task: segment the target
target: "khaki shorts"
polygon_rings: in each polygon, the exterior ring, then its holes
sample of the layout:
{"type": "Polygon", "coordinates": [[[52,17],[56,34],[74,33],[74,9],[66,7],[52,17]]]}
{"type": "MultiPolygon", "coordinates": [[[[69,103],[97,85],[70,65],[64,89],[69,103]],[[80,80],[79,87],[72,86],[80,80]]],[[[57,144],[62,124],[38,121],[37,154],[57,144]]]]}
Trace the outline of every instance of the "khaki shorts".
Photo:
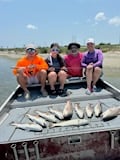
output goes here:
{"type": "Polygon", "coordinates": [[[27,83],[30,84],[38,84],[39,82],[38,78],[36,77],[38,76],[30,76],[32,77],[27,77],[27,83]]]}

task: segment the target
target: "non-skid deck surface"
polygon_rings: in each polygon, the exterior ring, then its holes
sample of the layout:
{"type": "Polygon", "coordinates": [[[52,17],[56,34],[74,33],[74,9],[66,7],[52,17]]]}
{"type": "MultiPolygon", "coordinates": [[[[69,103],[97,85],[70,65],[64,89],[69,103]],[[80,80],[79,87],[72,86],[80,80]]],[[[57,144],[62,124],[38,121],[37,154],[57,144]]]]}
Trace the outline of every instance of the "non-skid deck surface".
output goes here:
{"type": "MultiPolygon", "coordinates": [[[[84,126],[72,127],[63,127],[49,128],[49,124],[50,124],[48,121],[48,126],[47,128],[43,128],[43,131],[41,132],[25,131],[20,129],[16,129],[15,127],[10,125],[10,122],[15,121],[13,122],[24,123],[30,123],[31,121],[25,116],[26,114],[27,113],[36,115],[35,110],[43,111],[47,112],[48,111],[48,107],[51,106],[50,104],[46,104],[48,105],[42,105],[29,107],[12,109],[7,116],[3,123],[1,124],[0,129],[0,143],[4,143],[28,140],[42,139],[47,138],[64,136],[69,135],[74,135],[86,133],[91,133],[110,130],[115,130],[120,128],[120,123],[119,125],[120,120],[120,116],[116,117],[116,118],[109,121],[104,122],[100,117],[98,118],[96,118],[94,114],[92,118],[89,118],[89,125],[84,126]]],[[[100,99],[101,103],[102,101],[103,103],[102,107],[104,112],[107,108],[114,106],[119,106],[120,104],[120,102],[112,98],[107,98],[109,99],[100,99]]],[[[94,107],[94,105],[99,101],[97,100],[88,100],[84,101],[77,101],[81,106],[84,110],[88,103],[92,103],[94,107]]],[[[54,109],[63,110],[65,103],[61,103],[59,104],[54,104],[52,105],[53,107],[54,109]]],[[[73,112],[73,115],[72,119],[78,118],[75,112],[73,112]]],[[[86,115],[85,114],[85,118],[88,119],[86,115]]],[[[72,103],[74,107],[74,102],[72,102],[72,103]]]]}
{"type": "Polygon", "coordinates": [[[71,101],[76,101],[80,100],[83,101],[87,100],[102,99],[109,98],[113,96],[111,92],[110,92],[105,89],[98,87],[98,91],[97,92],[93,92],[91,95],[87,95],[85,94],[86,88],[87,87],[83,84],[77,84],[75,85],[71,84],[66,87],[66,95],[62,95],[62,96],[57,95],[53,96],[49,93],[47,97],[42,97],[42,95],[40,93],[40,88],[31,89],[31,99],[26,101],[23,95],[19,95],[16,100],[12,103],[11,108],[24,107],[28,107],[40,105],[55,104],[62,103],[66,101],[67,99],[71,99],[71,101]]]}
{"type": "MultiPolygon", "coordinates": [[[[65,136],[70,135],[74,135],[86,133],[91,133],[104,131],[111,130],[115,130],[120,129],[120,116],[119,116],[114,119],[109,121],[103,122],[101,118],[96,118],[95,115],[90,119],[89,120],[90,124],[85,126],[71,127],[63,127],[49,128],[49,121],[48,124],[47,122],[48,126],[47,128],[43,128],[43,131],[41,132],[25,131],[20,129],[16,129],[15,126],[11,126],[10,124],[11,122],[24,123],[30,123],[31,121],[25,116],[27,113],[36,115],[35,110],[39,110],[42,111],[47,112],[49,106],[53,106],[54,109],[57,109],[63,111],[65,105],[68,99],[70,99],[73,105],[73,107],[76,102],[80,103],[81,106],[84,110],[88,103],[92,103],[94,105],[93,106],[99,101],[103,102],[102,106],[104,112],[107,108],[115,106],[120,106],[120,101],[114,98],[113,94],[105,89],[106,88],[98,87],[98,92],[94,92],[90,95],[86,95],[85,93],[86,87],[84,83],[77,83],[76,85],[71,83],[71,84],[65,86],[67,90],[67,95],[65,96],[51,96],[50,94],[46,97],[42,97],[40,93],[40,89],[39,87],[35,88],[34,87],[30,89],[31,95],[31,99],[26,101],[23,95],[22,94],[18,94],[17,98],[13,101],[11,105],[8,106],[8,111],[3,113],[4,118],[0,121],[0,143],[10,143],[22,141],[26,141],[38,139],[43,139],[47,138],[65,136]]],[[[72,118],[73,119],[78,118],[74,110],[72,118]]],[[[88,119],[86,116],[84,118],[88,119]]]]}

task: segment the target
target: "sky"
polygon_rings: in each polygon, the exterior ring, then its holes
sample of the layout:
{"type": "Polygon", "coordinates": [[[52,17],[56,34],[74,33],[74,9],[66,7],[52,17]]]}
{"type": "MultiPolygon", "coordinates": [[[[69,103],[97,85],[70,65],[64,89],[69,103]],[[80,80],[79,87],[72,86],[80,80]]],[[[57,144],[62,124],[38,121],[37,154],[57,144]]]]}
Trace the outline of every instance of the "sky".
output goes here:
{"type": "Polygon", "coordinates": [[[120,43],[120,0],[61,0],[0,0],[0,47],[22,47],[27,44],[33,43],[37,46],[50,46],[51,43],[56,42],[62,45],[67,45],[71,42],[77,42],[81,44],[81,45],[85,45],[88,38],[94,38],[96,44],[103,43],[107,43],[116,44],[120,43]]]}

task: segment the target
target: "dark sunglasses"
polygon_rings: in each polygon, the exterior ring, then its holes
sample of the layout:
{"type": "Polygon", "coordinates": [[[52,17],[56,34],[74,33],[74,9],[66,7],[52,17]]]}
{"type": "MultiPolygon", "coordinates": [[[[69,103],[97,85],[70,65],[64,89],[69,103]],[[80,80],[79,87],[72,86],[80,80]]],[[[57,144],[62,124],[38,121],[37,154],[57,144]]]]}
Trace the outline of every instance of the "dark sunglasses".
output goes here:
{"type": "Polygon", "coordinates": [[[30,48],[25,51],[28,53],[35,53],[37,51],[35,49],[31,48],[30,48]]]}
{"type": "Polygon", "coordinates": [[[76,47],[72,47],[69,49],[79,49],[76,47]]]}
{"type": "Polygon", "coordinates": [[[61,50],[57,49],[51,49],[52,52],[59,52],[61,50]]]}
{"type": "Polygon", "coordinates": [[[94,43],[87,43],[87,45],[94,45],[94,43]]]}

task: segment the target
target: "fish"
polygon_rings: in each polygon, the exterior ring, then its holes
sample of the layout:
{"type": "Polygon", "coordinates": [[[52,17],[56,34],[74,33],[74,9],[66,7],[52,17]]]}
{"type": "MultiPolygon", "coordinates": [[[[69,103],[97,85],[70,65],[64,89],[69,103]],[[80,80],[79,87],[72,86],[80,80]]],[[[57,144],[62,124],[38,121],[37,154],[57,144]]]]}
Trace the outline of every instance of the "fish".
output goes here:
{"type": "Polygon", "coordinates": [[[99,117],[102,112],[102,106],[100,102],[99,102],[95,105],[94,110],[94,112],[96,117],[99,117]]]}
{"type": "Polygon", "coordinates": [[[58,120],[55,116],[55,115],[48,112],[43,112],[36,110],[35,112],[41,117],[48,121],[55,123],[59,121],[58,120]]]}
{"type": "Polygon", "coordinates": [[[16,126],[14,127],[19,128],[23,130],[30,131],[37,131],[35,132],[39,131],[42,131],[43,130],[42,126],[38,125],[40,124],[30,123],[21,123],[11,122],[11,124],[9,125],[16,126]]]}
{"type": "Polygon", "coordinates": [[[60,127],[73,126],[79,126],[88,125],[89,123],[89,121],[85,119],[81,119],[77,118],[78,119],[73,119],[65,121],[63,121],[56,123],[50,125],[50,128],[56,127],[60,127]]]}
{"type": "Polygon", "coordinates": [[[88,103],[88,104],[85,109],[86,110],[86,114],[88,118],[92,118],[94,111],[93,106],[92,108],[92,104],[88,103]]]}
{"type": "Polygon", "coordinates": [[[51,106],[47,109],[49,109],[49,112],[54,114],[56,118],[60,119],[58,120],[63,120],[64,118],[63,113],[62,112],[55,109],[54,110],[52,106],[51,106]]]}
{"type": "Polygon", "coordinates": [[[79,118],[84,118],[84,112],[81,108],[79,103],[75,103],[74,108],[76,113],[79,118]]]}
{"type": "Polygon", "coordinates": [[[73,112],[72,102],[69,100],[68,99],[64,107],[63,111],[63,115],[65,120],[68,120],[72,118],[73,112]]]}
{"type": "Polygon", "coordinates": [[[105,121],[112,120],[112,119],[117,117],[120,113],[120,106],[118,107],[112,107],[103,112],[101,116],[102,116],[102,120],[105,121]]]}
{"type": "Polygon", "coordinates": [[[26,115],[31,121],[35,122],[43,127],[47,127],[47,123],[46,120],[41,117],[36,115],[26,114],[26,115]]]}

